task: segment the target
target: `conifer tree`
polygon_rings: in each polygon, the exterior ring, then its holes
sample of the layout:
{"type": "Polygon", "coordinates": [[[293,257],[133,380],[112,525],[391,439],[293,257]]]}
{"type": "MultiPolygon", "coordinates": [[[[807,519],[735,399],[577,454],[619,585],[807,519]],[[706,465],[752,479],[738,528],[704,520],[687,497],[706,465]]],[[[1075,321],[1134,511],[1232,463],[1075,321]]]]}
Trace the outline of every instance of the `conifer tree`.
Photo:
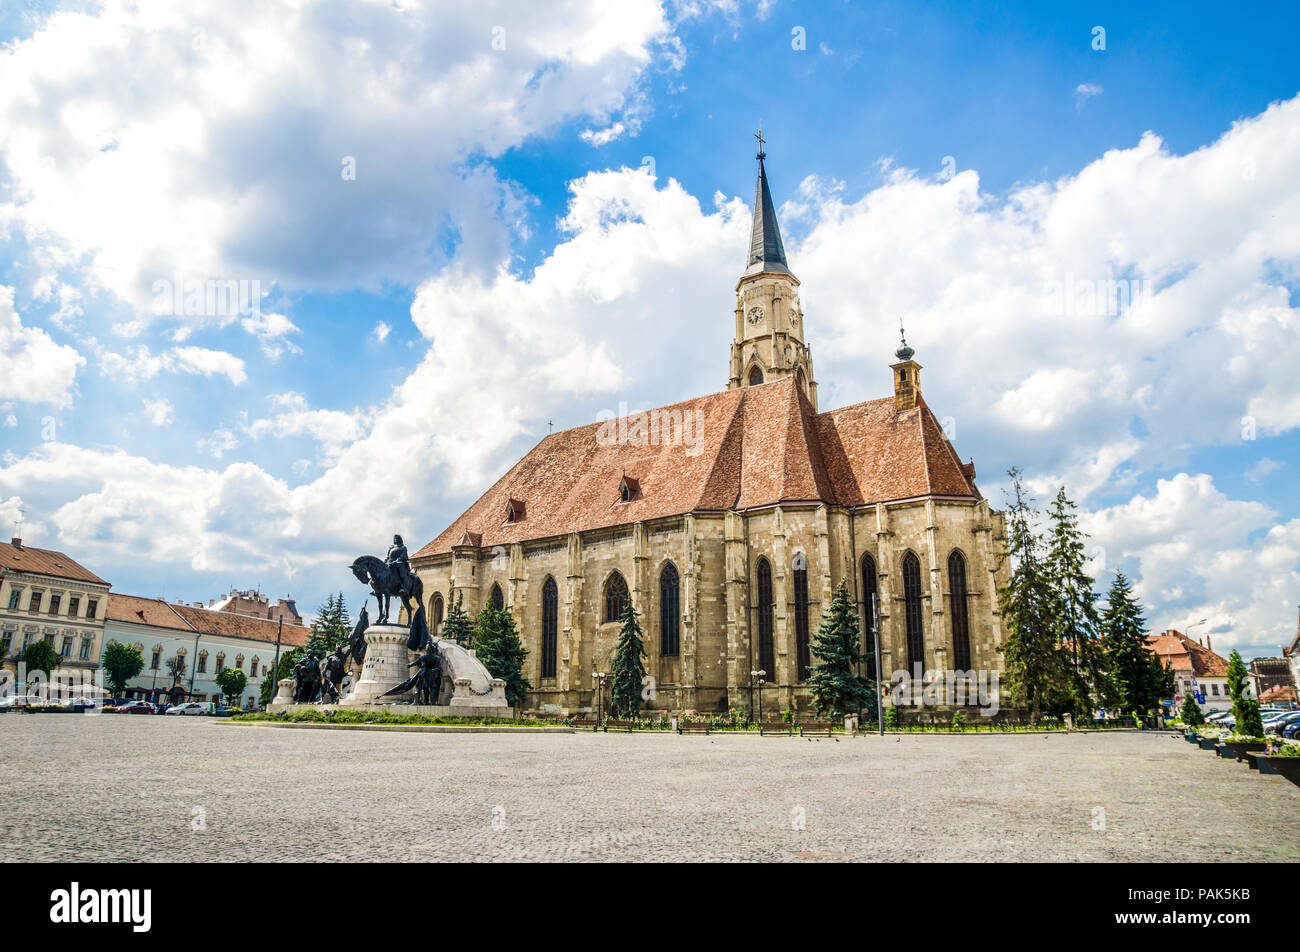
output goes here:
{"type": "Polygon", "coordinates": [[[506,697],[511,706],[518,707],[525,702],[531,685],[523,675],[524,662],[528,653],[521,643],[510,608],[497,609],[490,601],[480,613],[474,639],[477,657],[492,677],[504,680],[506,697]]]}
{"type": "Polygon", "coordinates": [[[1169,683],[1172,675],[1148,645],[1146,624],[1141,603],[1132,593],[1131,584],[1122,571],[1118,571],[1107,594],[1107,606],[1101,618],[1102,642],[1111,673],[1108,702],[1119,710],[1147,713],[1157,706],[1161,698],[1172,696],[1174,687],[1169,683]]]}
{"type": "Polygon", "coordinates": [[[1192,695],[1188,694],[1185,698],[1180,713],[1180,717],[1184,724],[1193,727],[1202,725],[1205,721],[1202,711],[1192,695]]]}
{"type": "Polygon", "coordinates": [[[1264,732],[1258,701],[1245,695],[1245,688],[1248,682],[1248,670],[1238,650],[1233,649],[1230,655],[1226,676],[1230,695],[1233,700],[1232,714],[1235,724],[1234,729],[1236,733],[1252,737],[1261,737],[1264,732]]]}
{"type": "Polygon", "coordinates": [[[998,593],[1000,609],[1008,633],[1003,647],[1009,696],[1017,703],[1028,707],[1035,722],[1043,712],[1055,712],[1072,706],[1069,697],[1069,666],[1057,638],[1061,614],[1058,593],[1049,576],[1044,552],[1034,526],[1035,511],[1021,481],[1019,468],[1008,470],[1012,485],[1007,513],[1007,546],[1003,556],[1012,560],[1011,580],[998,593]]]}
{"type": "Polygon", "coordinates": [[[646,654],[637,612],[629,599],[625,601],[621,619],[621,627],[613,661],[611,675],[612,710],[617,716],[635,717],[639,714],[644,680],[646,676],[643,660],[646,654]]]}
{"type": "Polygon", "coordinates": [[[837,718],[860,711],[868,711],[873,718],[876,713],[876,699],[874,687],[855,669],[867,659],[859,650],[861,635],[858,616],[848,593],[846,582],[843,578],[835,591],[811,646],[812,653],[820,660],[811,666],[807,680],[813,706],[822,715],[830,714],[837,718]]]}
{"type": "Polygon", "coordinates": [[[1097,594],[1093,589],[1094,580],[1084,568],[1086,561],[1084,541],[1089,536],[1080,528],[1074,505],[1061,486],[1047,515],[1052,524],[1047,560],[1047,571],[1055,588],[1060,611],[1058,641],[1069,652],[1075,716],[1090,718],[1105,693],[1109,675],[1106,655],[1101,646],[1101,618],[1097,610],[1097,594]]]}
{"type": "Polygon", "coordinates": [[[463,607],[463,593],[458,592],[454,604],[448,599],[450,606],[446,616],[439,630],[441,638],[448,639],[460,645],[467,647],[471,646],[474,639],[474,627],[463,607]]]}
{"type": "Polygon", "coordinates": [[[327,602],[318,607],[317,614],[310,627],[311,631],[307,647],[321,657],[331,653],[347,641],[351,633],[351,624],[345,604],[343,593],[327,595],[327,602]]]}

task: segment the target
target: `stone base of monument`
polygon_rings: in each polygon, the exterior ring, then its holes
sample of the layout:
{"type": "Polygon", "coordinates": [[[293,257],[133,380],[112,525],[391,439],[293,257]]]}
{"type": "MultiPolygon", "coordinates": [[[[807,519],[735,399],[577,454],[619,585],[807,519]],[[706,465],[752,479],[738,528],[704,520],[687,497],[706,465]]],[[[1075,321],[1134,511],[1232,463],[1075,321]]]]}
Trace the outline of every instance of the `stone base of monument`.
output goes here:
{"type": "Polygon", "coordinates": [[[287,678],[277,682],[277,693],[268,706],[268,711],[281,711],[296,706],[293,699],[294,695],[295,679],[287,678]]]}
{"type": "Polygon", "coordinates": [[[407,667],[410,653],[406,647],[409,631],[405,626],[387,624],[370,626],[365,633],[366,653],[360,677],[351,693],[341,702],[344,707],[360,707],[375,700],[407,679],[413,669],[407,667]]]}

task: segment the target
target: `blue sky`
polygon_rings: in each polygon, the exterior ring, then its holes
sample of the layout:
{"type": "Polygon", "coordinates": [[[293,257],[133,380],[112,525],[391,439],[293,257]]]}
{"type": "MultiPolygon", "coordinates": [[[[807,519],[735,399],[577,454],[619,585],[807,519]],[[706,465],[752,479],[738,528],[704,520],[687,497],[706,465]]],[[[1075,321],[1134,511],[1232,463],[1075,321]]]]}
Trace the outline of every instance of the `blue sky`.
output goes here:
{"type": "Polygon", "coordinates": [[[30,540],[80,557],[126,593],[207,600],[232,585],[295,595],[310,609],[334,586],[360,597],[339,562],[402,531],[415,546],[431,538],[543,434],[618,407],[663,404],[724,386],[734,283],[742,266],[759,122],[818,370],[823,409],[884,394],[899,316],[925,368],[926,395],[996,503],[1007,466],[1022,465],[1041,498],[1065,481],[1094,531],[1102,586],[1119,566],[1137,579],[1156,628],[1209,618],[1216,645],[1270,654],[1294,633],[1300,593],[1296,284],[1295,187],[1300,165],[1296,6],[1276,3],[1237,16],[1216,5],[629,3],[616,13],[574,0],[548,13],[507,2],[429,10],[420,4],[274,4],[8,5],[0,18],[0,281],[13,304],[0,300],[0,517],[30,540]],[[157,280],[258,280],[258,314],[157,315],[157,280]],[[1119,314],[1044,308],[1045,285],[1137,279],[1151,299],[1119,314]],[[367,496],[362,487],[398,472],[402,484],[367,496]]]}

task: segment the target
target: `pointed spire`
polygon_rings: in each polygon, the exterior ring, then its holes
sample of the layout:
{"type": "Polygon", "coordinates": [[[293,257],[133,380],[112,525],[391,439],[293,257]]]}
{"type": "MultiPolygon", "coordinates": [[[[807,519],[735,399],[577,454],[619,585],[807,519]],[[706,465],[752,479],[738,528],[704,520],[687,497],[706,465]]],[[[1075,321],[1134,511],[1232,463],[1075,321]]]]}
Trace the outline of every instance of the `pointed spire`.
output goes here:
{"type": "Polygon", "coordinates": [[[790,274],[779,230],[774,205],[765,172],[764,162],[766,154],[763,148],[764,141],[761,131],[756,136],[759,142],[759,151],[756,157],[759,163],[758,180],[754,208],[750,250],[747,266],[742,277],[767,272],[790,274]]]}

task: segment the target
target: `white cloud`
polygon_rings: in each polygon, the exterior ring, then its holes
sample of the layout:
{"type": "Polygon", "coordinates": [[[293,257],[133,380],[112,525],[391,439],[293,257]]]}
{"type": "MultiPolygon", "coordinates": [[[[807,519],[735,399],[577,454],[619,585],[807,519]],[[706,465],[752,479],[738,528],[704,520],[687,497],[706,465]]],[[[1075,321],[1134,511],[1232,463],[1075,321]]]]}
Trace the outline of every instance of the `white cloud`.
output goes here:
{"type": "Polygon", "coordinates": [[[260,310],[242,319],[240,323],[244,330],[258,338],[263,354],[273,361],[277,360],[284,352],[301,353],[301,349],[287,339],[289,334],[298,333],[300,329],[282,313],[262,313],[260,310]]]}
{"type": "Polygon", "coordinates": [[[311,409],[301,394],[291,391],[271,396],[272,405],[278,412],[272,417],[257,419],[248,424],[245,431],[254,438],[273,437],[279,438],[305,435],[320,443],[327,459],[338,456],[341,448],[358,440],[364,433],[361,414],[356,411],[349,413],[336,410],[311,409]]]}
{"type": "Polygon", "coordinates": [[[170,424],[174,418],[174,407],[170,400],[163,397],[155,400],[147,399],[142,401],[146,414],[153,426],[164,426],[170,424]]]}
{"type": "Polygon", "coordinates": [[[196,442],[196,448],[205,454],[209,454],[218,459],[222,458],[224,454],[238,447],[239,441],[231,430],[219,427],[208,436],[196,442]]]}
{"type": "Polygon", "coordinates": [[[46,331],[35,327],[25,327],[14,305],[13,287],[0,286],[0,399],[12,399],[30,403],[48,403],[60,407],[71,406],[76,373],[86,360],[73,347],[57,344],[46,331]]]}
{"type": "MultiPolygon", "coordinates": [[[[650,0],[521,5],[489,0],[470,5],[358,3],[343,19],[330,7],[305,6],[293,0],[198,0],[192,2],[108,0],[92,13],[55,12],[29,37],[0,50],[0,156],[14,198],[3,216],[26,235],[48,287],[58,270],[85,260],[90,283],[109,289],[149,320],[153,281],[174,279],[253,280],[287,289],[377,286],[381,282],[416,282],[438,264],[435,228],[450,216],[460,228],[462,264],[491,267],[507,251],[511,225],[498,215],[514,201],[513,188],[474,156],[493,157],[574,117],[604,119],[637,103],[638,83],[671,29],[659,4],[650,0]],[[505,24],[505,49],[494,49],[492,24],[505,24]]],[[[228,323],[238,315],[182,316],[182,321],[228,323]]]]}
{"type": "Polygon", "coordinates": [[[1103,87],[1099,84],[1093,83],[1081,83],[1076,87],[1075,94],[1076,108],[1081,110],[1088,100],[1101,95],[1104,91],[1103,87]]]}
{"type": "Polygon", "coordinates": [[[391,331],[391,326],[387,323],[381,320],[376,323],[371,333],[372,338],[378,343],[382,343],[386,341],[391,331]]]}
{"type": "Polygon", "coordinates": [[[153,354],[147,346],[141,345],[127,350],[125,355],[106,351],[100,358],[101,367],[106,374],[133,383],[151,379],[162,372],[195,374],[204,376],[225,375],[236,387],[247,380],[244,361],[227,352],[191,346],[175,347],[164,353],[153,354]]]}
{"type": "Polygon", "coordinates": [[[1273,473],[1285,467],[1285,463],[1267,457],[1263,457],[1246,472],[1246,478],[1252,482],[1259,482],[1266,478],[1273,473]]]}

